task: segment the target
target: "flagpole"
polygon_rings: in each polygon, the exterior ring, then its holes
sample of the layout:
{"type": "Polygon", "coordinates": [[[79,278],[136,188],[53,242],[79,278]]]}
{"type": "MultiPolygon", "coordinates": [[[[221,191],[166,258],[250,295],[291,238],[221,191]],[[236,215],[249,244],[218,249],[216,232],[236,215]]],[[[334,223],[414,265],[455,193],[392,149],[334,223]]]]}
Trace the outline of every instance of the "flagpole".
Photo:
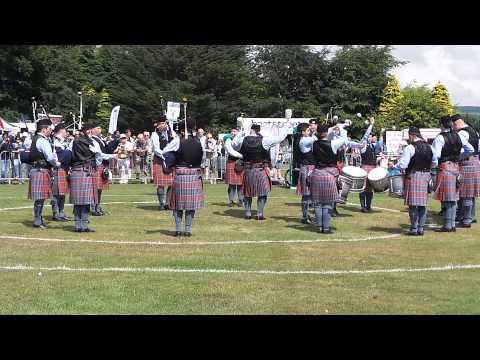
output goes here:
{"type": "Polygon", "coordinates": [[[187,119],[187,98],[183,97],[185,98],[182,98],[184,106],[184,115],[185,133],[185,139],[188,139],[187,119]]]}

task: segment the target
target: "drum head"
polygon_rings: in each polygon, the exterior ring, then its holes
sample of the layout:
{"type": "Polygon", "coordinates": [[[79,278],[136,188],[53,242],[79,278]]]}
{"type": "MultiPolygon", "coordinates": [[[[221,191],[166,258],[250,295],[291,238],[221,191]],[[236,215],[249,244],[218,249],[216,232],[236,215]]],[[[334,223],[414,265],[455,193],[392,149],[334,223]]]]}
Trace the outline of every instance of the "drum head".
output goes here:
{"type": "Polygon", "coordinates": [[[360,178],[364,178],[367,176],[367,172],[363,169],[359,167],[351,166],[345,166],[347,167],[343,167],[342,172],[343,173],[348,176],[353,177],[360,178]]]}
{"type": "Polygon", "coordinates": [[[372,181],[376,181],[384,179],[388,177],[388,170],[382,167],[377,167],[369,172],[368,175],[368,180],[372,181]]]}

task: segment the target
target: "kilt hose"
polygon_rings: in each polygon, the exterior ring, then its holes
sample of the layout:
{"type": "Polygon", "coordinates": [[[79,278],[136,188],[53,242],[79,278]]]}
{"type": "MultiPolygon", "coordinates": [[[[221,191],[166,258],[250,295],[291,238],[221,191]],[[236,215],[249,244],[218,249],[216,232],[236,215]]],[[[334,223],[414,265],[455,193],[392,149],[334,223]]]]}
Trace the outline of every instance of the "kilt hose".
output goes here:
{"type": "Polygon", "coordinates": [[[459,173],[459,164],[449,161],[440,164],[439,168],[439,172],[437,176],[436,190],[435,191],[434,198],[442,202],[453,201],[459,201],[459,192],[456,184],[459,173]]]}
{"type": "Polygon", "coordinates": [[[31,168],[29,175],[29,179],[28,199],[35,200],[43,200],[48,199],[52,197],[52,181],[51,170],[47,169],[39,168],[31,168]]]}
{"type": "Polygon", "coordinates": [[[72,169],[70,175],[70,203],[74,205],[96,205],[98,202],[97,181],[94,169],[90,171],[80,168],[78,169],[72,169]]]}
{"type": "MultiPolygon", "coordinates": [[[[376,165],[362,165],[361,168],[367,172],[367,176],[369,172],[377,167],[376,165]]],[[[370,185],[367,177],[366,182],[366,184],[364,192],[373,192],[373,190],[370,185]]]]}
{"type": "Polygon", "coordinates": [[[480,197],[480,162],[477,156],[473,156],[466,160],[459,163],[459,168],[462,179],[459,189],[459,198],[471,198],[480,197]]]}
{"type": "Polygon", "coordinates": [[[243,181],[244,171],[240,173],[235,172],[234,167],[235,169],[235,162],[237,161],[231,160],[227,160],[225,172],[225,183],[229,185],[242,185],[243,181]]]}
{"type": "Polygon", "coordinates": [[[172,193],[169,206],[173,210],[196,210],[204,207],[204,199],[201,169],[195,168],[176,168],[175,175],[172,186],[172,193]]]}
{"type": "Polygon", "coordinates": [[[339,172],[337,168],[325,168],[319,169],[315,168],[308,178],[309,187],[312,201],[315,207],[321,204],[334,203],[338,200],[339,196],[335,174],[339,172]]]}
{"type": "Polygon", "coordinates": [[[105,168],[106,167],[102,164],[98,165],[96,170],[95,172],[96,184],[96,188],[99,190],[108,190],[109,188],[109,184],[108,179],[104,180],[102,175],[105,168]]]}
{"type": "Polygon", "coordinates": [[[272,189],[272,185],[270,177],[270,172],[268,166],[262,164],[262,167],[256,167],[260,165],[254,165],[250,163],[245,163],[245,167],[242,188],[242,192],[245,197],[249,198],[254,197],[267,196],[272,189]]]}
{"type": "Polygon", "coordinates": [[[428,194],[428,185],[431,178],[430,172],[424,172],[416,171],[405,177],[404,185],[404,189],[405,199],[404,204],[410,206],[427,206],[428,194]]]}
{"type": "Polygon", "coordinates": [[[53,176],[52,195],[57,196],[64,196],[68,194],[70,190],[69,189],[69,183],[67,169],[66,171],[63,167],[58,169],[54,169],[53,172],[53,176]]]}
{"type": "Polygon", "coordinates": [[[153,173],[153,178],[154,184],[158,187],[170,186],[173,184],[175,175],[175,169],[169,174],[165,174],[163,171],[162,165],[158,163],[154,162],[153,163],[152,171],[153,173]]]}
{"type": "Polygon", "coordinates": [[[308,176],[310,175],[315,168],[315,165],[302,165],[300,169],[297,185],[296,192],[297,195],[304,196],[309,196],[310,194],[310,190],[307,181],[308,176]]]}

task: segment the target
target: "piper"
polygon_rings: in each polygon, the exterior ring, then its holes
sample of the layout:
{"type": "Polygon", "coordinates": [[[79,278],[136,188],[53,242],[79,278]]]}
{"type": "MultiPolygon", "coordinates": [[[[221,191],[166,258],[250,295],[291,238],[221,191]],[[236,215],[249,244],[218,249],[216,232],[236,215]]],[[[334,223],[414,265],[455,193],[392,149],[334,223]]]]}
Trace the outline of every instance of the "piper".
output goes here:
{"type": "Polygon", "coordinates": [[[239,129],[233,128],[230,134],[224,137],[224,147],[228,156],[226,164],[225,178],[225,182],[228,186],[227,192],[229,201],[228,206],[231,207],[234,205],[235,195],[236,193],[238,201],[237,203],[239,207],[242,207],[244,199],[241,187],[243,183],[243,170],[239,172],[235,171],[235,165],[237,160],[243,159],[243,155],[237,151],[233,148],[232,143],[233,139],[239,134],[239,129]]]}

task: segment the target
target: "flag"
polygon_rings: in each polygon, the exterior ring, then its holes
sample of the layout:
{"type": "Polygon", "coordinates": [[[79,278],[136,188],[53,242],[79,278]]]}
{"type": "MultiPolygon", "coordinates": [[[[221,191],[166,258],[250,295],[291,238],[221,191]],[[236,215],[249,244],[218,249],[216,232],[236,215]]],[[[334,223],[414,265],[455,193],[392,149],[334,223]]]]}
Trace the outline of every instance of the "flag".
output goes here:
{"type": "Polygon", "coordinates": [[[176,123],[178,118],[180,114],[180,103],[174,102],[167,102],[167,113],[166,115],[169,122],[176,123]]]}
{"type": "Polygon", "coordinates": [[[120,107],[121,106],[117,106],[113,108],[111,114],[110,119],[108,132],[111,134],[113,134],[117,129],[117,124],[120,107]]]}

